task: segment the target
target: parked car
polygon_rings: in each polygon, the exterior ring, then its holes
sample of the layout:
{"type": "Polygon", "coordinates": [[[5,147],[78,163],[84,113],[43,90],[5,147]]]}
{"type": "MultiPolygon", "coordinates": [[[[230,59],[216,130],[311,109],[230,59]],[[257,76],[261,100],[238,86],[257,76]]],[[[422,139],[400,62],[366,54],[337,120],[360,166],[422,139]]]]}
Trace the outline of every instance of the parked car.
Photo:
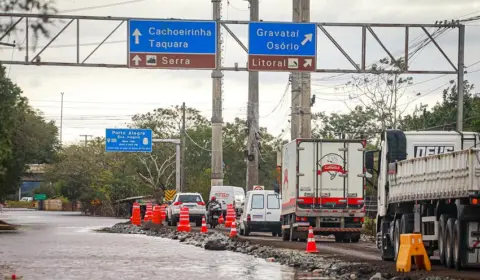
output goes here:
{"type": "Polygon", "coordinates": [[[176,226],[179,220],[180,211],[181,207],[185,207],[189,208],[189,214],[190,222],[195,222],[197,226],[201,226],[202,221],[202,217],[206,215],[206,210],[205,203],[200,193],[177,193],[173,199],[171,204],[167,207],[167,215],[168,225],[172,226],[176,226]]]}
{"type": "Polygon", "coordinates": [[[243,208],[243,212],[240,219],[240,235],[248,236],[252,232],[271,232],[273,236],[280,236],[281,232],[281,224],[280,220],[281,210],[281,205],[279,196],[272,190],[257,190],[253,191],[248,191],[246,195],[245,202],[243,208]]]}

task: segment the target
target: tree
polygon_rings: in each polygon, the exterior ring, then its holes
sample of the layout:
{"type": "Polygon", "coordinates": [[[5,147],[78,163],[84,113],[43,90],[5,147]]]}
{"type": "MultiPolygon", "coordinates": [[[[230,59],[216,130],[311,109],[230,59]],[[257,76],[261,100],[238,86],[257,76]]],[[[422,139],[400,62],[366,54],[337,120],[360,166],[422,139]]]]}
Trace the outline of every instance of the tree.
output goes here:
{"type": "Polygon", "coordinates": [[[322,113],[317,113],[313,115],[314,125],[312,132],[312,136],[315,138],[332,139],[344,137],[346,139],[354,139],[365,138],[369,140],[375,139],[378,135],[378,126],[375,117],[376,114],[374,109],[370,108],[365,108],[362,106],[356,106],[351,112],[343,114],[333,113],[329,115],[322,113]]]}
{"type": "MultiPolygon", "coordinates": [[[[441,102],[437,102],[430,110],[426,104],[421,104],[415,108],[412,114],[404,117],[401,122],[401,128],[405,130],[422,130],[426,129],[443,130],[448,130],[455,129],[457,117],[457,109],[458,99],[457,84],[452,80],[447,88],[443,89],[443,93],[441,102]]],[[[469,131],[475,131],[480,132],[480,98],[473,95],[474,85],[469,83],[468,81],[464,81],[464,130],[469,131]]]]}
{"type": "Polygon", "coordinates": [[[0,93],[2,102],[0,102],[0,135],[3,135],[0,139],[0,198],[16,192],[20,186],[21,178],[26,170],[26,164],[35,163],[48,163],[52,162],[59,146],[57,138],[58,134],[58,130],[53,122],[46,122],[42,116],[28,105],[28,100],[21,95],[22,93],[20,88],[11,82],[5,75],[5,68],[0,66],[0,93]]]}
{"type": "MultiPolygon", "coordinates": [[[[136,114],[132,119],[132,127],[145,128],[152,129],[154,138],[170,138],[179,136],[182,122],[182,108],[179,106],[174,106],[170,108],[162,108],[154,109],[152,113],[149,112],[144,114],[136,114]]],[[[186,129],[209,124],[208,120],[200,114],[201,113],[197,109],[186,107],[186,129]]]]}
{"type": "MultiPolygon", "coordinates": [[[[367,74],[360,77],[355,77],[341,88],[348,90],[349,95],[349,100],[358,101],[362,107],[367,108],[372,113],[377,126],[377,130],[381,131],[387,128],[395,128],[408,107],[398,108],[398,102],[404,95],[405,91],[412,83],[413,77],[402,77],[402,75],[395,73],[382,73],[379,71],[388,70],[394,71],[404,68],[405,63],[404,58],[399,58],[393,61],[386,58],[379,60],[379,64],[373,64],[369,70],[378,71],[371,74],[367,74]]],[[[350,110],[354,111],[356,107],[350,110]]]]}
{"type": "MultiPolygon", "coordinates": [[[[48,15],[57,13],[58,11],[55,7],[55,2],[52,0],[0,0],[0,10],[7,12],[17,12],[19,11],[31,13],[39,13],[45,16],[43,17],[37,18],[38,19],[33,18],[29,20],[29,26],[33,32],[34,38],[33,46],[36,46],[39,37],[42,36],[48,38],[51,36],[50,32],[48,27],[53,24],[51,20],[46,17],[48,15]]],[[[16,26],[14,27],[15,22],[12,17],[9,23],[4,22],[0,24],[0,31],[3,33],[13,27],[12,32],[22,32],[26,31],[16,26]]],[[[21,49],[21,46],[18,47],[21,49]]]]}

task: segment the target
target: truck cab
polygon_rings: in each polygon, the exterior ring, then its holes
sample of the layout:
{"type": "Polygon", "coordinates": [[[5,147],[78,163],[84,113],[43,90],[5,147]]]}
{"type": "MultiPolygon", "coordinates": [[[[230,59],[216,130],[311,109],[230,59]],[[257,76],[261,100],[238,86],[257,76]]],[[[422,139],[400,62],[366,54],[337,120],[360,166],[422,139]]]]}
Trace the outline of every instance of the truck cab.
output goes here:
{"type": "Polygon", "coordinates": [[[378,180],[372,184],[377,186],[377,246],[380,250],[382,259],[390,261],[397,259],[400,243],[400,235],[408,233],[421,233],[427,253],[431,256],[438,249],[441,263],[448,267],[455,267],[459,269],[463,266],[479,265],[480,251],[480,209],[478,203],[479,194],[460,194],[459,189],[475,189],[479,187],[474,184],[475,173],[463,172],[477,168],[477,161],[473,159],[479,155],[477,148],[480,144],[480,134],[473,132],[443,131],[415,131],[387,130],[382,132],[380,150],[365,152],[365,168],[378,180]]]}

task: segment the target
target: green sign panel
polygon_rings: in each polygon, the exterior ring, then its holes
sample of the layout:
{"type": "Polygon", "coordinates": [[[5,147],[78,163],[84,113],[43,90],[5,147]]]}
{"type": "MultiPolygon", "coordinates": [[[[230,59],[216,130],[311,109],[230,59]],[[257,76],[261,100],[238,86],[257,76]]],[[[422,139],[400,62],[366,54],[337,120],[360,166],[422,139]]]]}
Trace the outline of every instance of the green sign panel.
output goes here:
{"type": "Polygon", "coordinates": [[[47,196],[46,194],[35,194],[34,197],[35,200],[46,200],[47,196]]]}

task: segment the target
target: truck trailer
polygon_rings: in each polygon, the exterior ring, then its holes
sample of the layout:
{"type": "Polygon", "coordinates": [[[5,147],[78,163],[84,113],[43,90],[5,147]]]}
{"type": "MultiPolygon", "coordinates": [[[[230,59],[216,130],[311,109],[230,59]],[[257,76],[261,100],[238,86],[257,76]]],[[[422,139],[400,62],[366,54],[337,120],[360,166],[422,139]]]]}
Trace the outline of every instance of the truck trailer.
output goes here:
{"type": "Polygon", "coordinates": [[[284,145],[281,156],[281,192],[282,209],[281,213],[282,235],[284,241],[298,240],[303,241],[307,240],[309,226],[313,227],[314,235],[334,235],[336,242],[359,242],[362,225],[365,214],[364,202],[365,182],[364,156],[366,141],[358,140],[330,140],[308,139],[296,139],[284,145]]]}
{"type": "Polygon", "coordinates": [[[401,234],[421,233],[424,244],[430,258],[437,250],[442,264],[449,268],[475,267],[480,265],[480,148],[480,134],[472,132],[440,131],[425,131],[405,132],[398,130],[386,130],[381,137],[381,150],[365,152],[365,163],[367,172],[377,175],[377,186],[378,210],[376,223],[377,229],[377,246],[384,261],[396,261],[399,251],[401,234]]]}

